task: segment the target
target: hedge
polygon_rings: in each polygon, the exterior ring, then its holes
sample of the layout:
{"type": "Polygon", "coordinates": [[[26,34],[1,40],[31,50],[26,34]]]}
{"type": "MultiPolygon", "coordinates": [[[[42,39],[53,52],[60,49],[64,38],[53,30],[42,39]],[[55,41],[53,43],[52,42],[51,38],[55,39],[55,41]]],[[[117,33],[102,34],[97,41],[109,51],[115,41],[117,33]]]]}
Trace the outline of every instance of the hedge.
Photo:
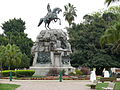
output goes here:
{"type": "Polygon", "coordinates": [[[10,72],[12,71],[12,76],[15,76],[15,71],[13,70],[4,70],[3,72],[2,70],[2,75],[3,77],[7,77],[10,76],[10,72]]]}
{"type": "Polygon", "coordinates": [[[17,71],[13,70],[6,70],[2,71],[2,76],[5,77],[9,77],[10,75],[10,71],[12,71],[12,76],[16,76],[15,75],[18,77],[30,77],[36,72],[33,70],[15,70],[17,71]]]}
{"type": "Polygon", "coordinates": [[[30,77],[36,72],[33,70],[16,70],[16,76],[19,77],[30,77]]]}

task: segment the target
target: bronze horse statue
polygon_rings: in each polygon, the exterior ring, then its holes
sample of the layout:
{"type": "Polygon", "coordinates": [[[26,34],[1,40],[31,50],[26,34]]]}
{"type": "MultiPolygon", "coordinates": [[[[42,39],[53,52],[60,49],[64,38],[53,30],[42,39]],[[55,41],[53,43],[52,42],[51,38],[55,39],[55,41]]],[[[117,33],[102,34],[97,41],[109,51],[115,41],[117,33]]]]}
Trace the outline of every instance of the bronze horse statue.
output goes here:
{"type": "Polygon", "coordinates": [[[59,8],[54,8],[53,11],[51,11],[49,3],[47,7],[48,12],[46,16],[45,17],[40,19],[38,26],[39,27],[42,23],[44,20],[46,30],[47,28],[50,29],[49,25],[51,22],[52,21],[57,22],[58,19],[59,21],[60,26],[61,25],[61,21],[60,18],[58,18],[57,14],[59,14],[59,12],[63,11],[59,8]]]}

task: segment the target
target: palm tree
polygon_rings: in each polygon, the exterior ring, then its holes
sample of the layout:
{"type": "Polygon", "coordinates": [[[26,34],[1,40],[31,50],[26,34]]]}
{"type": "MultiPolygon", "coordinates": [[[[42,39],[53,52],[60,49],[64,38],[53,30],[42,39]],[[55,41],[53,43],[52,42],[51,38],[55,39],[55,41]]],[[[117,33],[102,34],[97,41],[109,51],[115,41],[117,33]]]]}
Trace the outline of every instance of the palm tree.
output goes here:
{"type": "Polygon", "coordinates": [[[65,10],[65,11],[63,15],[64,16],[66,21],[68,22],[69,26],[71,25],[74,20],[75,17],[77,17],[76,10],[76,6],[75,8],[72,4],[68,3],[69,4],[64,6],[65,10]]]}
{"type": "Polygon", "coordinates": [[[113,2],[120,1],[120,0],[105,0],[105,3],[109,4],[108,5],[108,6],[113,2]]]}
{"type": "Polygon", "coordinates": [[[19,65],[20,65],[22,57],[23,56],[19,48],[20,47],[15,46],[17,45],[12,45],[8,44],[5,48],[4,55],[5,63],[6,67],[7,65],[9,70],[11,67],[11,66],[15,66],[15,67],[19,65]]]}
{"type": "Polygon", "coordinates": [[[111,27],[105,31],[104,35],[100,38],[100,43],[102,47],[106,44],[112,45],[113,47],[112,46],[112,51],[117,51],[120,47],[120,23],[117,23],[117,24],[112,27],[111,27]]]}
{"type": "Polygon", "coordinates": [[[0,68],[1,72],[3,68],[3,63],[5,62],[4,55],[5,50],[5,46],[0,46],[0,68]]]}

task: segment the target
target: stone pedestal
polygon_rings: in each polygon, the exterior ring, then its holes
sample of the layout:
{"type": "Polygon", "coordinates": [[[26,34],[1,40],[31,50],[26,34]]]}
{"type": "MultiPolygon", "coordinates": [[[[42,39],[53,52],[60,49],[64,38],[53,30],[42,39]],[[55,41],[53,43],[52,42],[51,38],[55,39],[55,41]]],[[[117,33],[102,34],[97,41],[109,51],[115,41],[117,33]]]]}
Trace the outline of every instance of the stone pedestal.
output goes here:
{"type": "Polygon", "coordinates": [[[53,29],[51,30],[42,30],[38,36],[37,37],[36,42],[35,42],[33,47],[32,48],[32,54],[34,55],[33,66],[32,66],[29,68],[35,70],[35,74],[34,74],[35,76],[42,75],[47,75],[47,74],[51,68],[56,68],[60,70],[64,69],[66,72],[67,75],[68,73],[73,71],[75,69],[71,66],[70,61],[69,55],[71,52],[71,48],[70,44],[67,40],[67,34],[61,30],[57,29],[53,29]]]}

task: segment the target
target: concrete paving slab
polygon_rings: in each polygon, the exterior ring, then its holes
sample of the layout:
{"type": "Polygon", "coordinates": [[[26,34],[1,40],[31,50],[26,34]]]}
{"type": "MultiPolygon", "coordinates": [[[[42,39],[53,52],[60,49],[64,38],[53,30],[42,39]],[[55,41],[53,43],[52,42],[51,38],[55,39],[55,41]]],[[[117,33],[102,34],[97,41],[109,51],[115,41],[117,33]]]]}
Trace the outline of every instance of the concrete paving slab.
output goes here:
{"type": "Polygon", "coordinates": [[[5,80],[1,79],[0,82],[3,83],[15,84],[22,85],[20,87],[15,90],[91,90],[90,87],[85,86],[88,84],[90,84],[92,83],[88,80],[63,80],[63,82],[59,82],[58,80],[12,80],[14,81],[5,80]]]}

